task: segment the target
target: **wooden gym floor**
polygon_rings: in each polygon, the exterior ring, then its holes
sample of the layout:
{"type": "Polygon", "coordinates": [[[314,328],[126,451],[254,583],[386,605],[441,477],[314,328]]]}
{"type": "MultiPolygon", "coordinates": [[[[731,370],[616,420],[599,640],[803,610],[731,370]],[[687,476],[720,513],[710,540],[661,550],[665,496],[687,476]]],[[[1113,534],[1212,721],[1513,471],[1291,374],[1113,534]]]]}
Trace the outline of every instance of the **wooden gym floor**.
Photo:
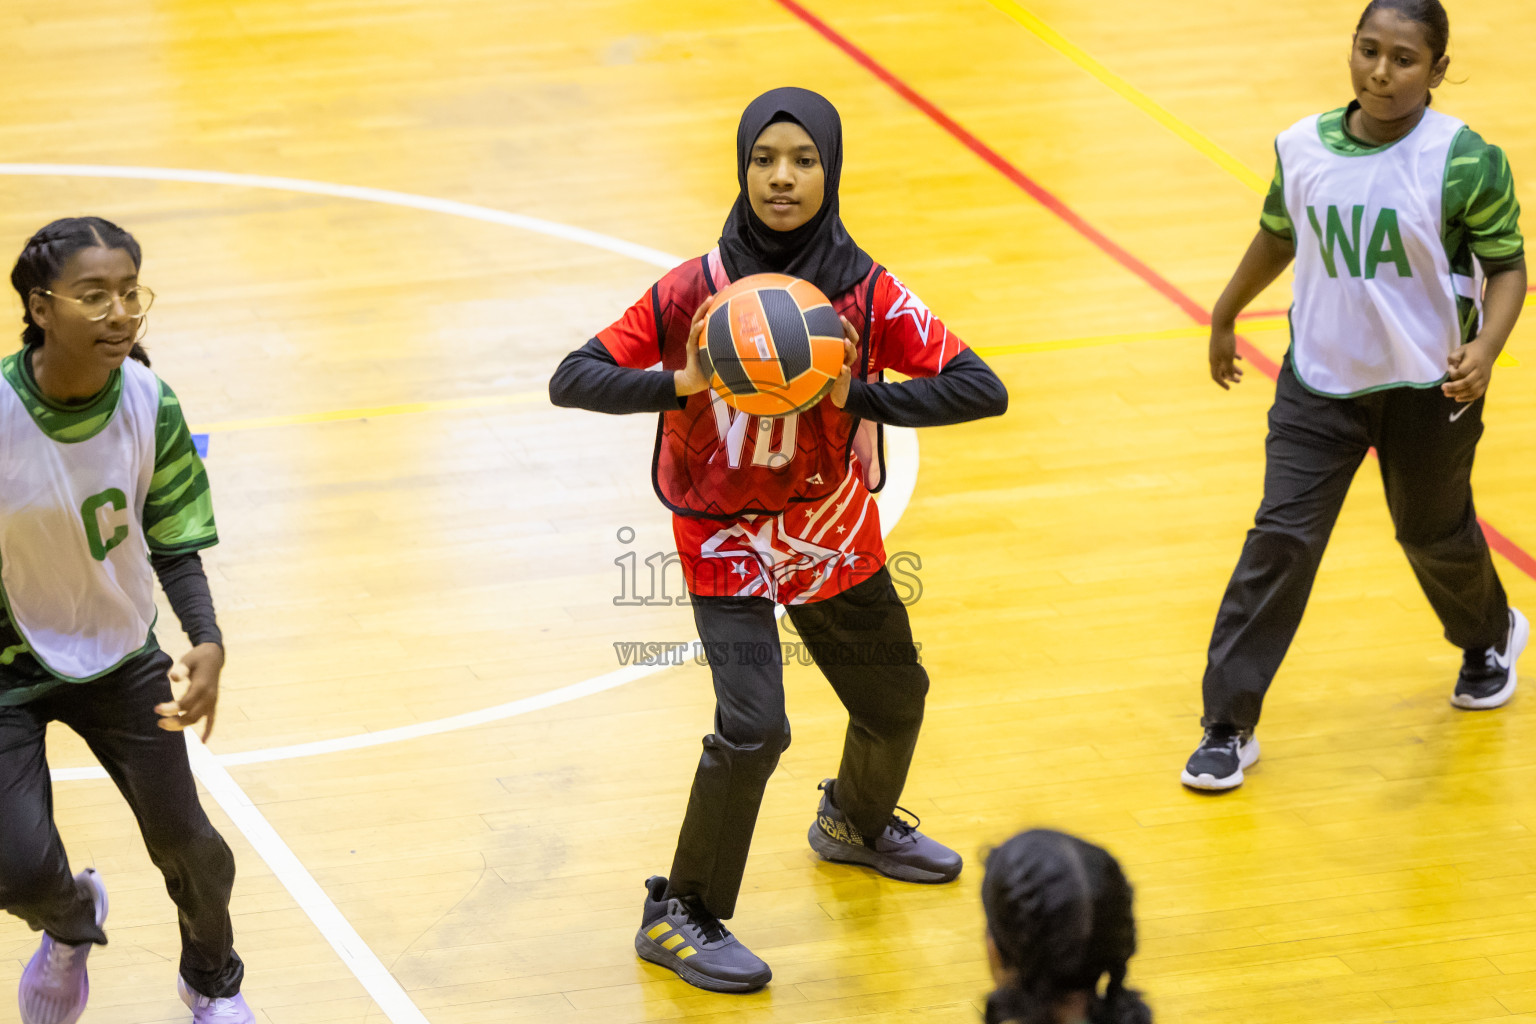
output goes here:
{"type": "MultiPolygon", "coordinates": [[[[1263,722],[1264,759],[1241,791],[1215,799],[1184,792],[1176,776],[1199,734],[1199,679],[1214,609],[1258,500],[1269,381],[1256,367],[1232,394],[1208,382],[1201,322],[1254,230],[1277,130],[1349,98],[1345,56],[1359,2],[964,0],[751,0],[747,2],[300,0],[79,1],[1,9],[0,250],[56,216],[100,212],[135,230],[147,250],[143,278],[160,292],[148,345],[209,447],[222,544],[206,556],[230,656],[212,759],[195,750],[209,808],[241,864],[233,908],[250,1001],[273,1024],[381,1021],[973,1022],[987,987],[977,890],[983,849],[1027,825],[1074,829],[1117,852],[1137,886],[1143,948],[1132,969],[1163,1021],[1448,1023],[1536,1020],[1536,721],[1529,692],[1498,713],[1457,713],[1447,701],[1458,664],[1394,542],[1372,463],[1362,470],[1263,722]],[[804,841],[821,777],[833,773],[844,720],[814,669],[787,670],[796,740],[770,786],[734,930],[775,968],[772,986],[747,998],[706,995],[632,956],[644,877],[666,869],[712,699],[703,667],[622,673],[614,643],[691,639],[686,606],[619,607],[620,559],[670,549],[670,530],[645,476],[654,423],[550,409],[543,388],[555,363],[640,295],[667,261],[711,247],[734,192],[734,123],[752,95],[787,82],[824,91],[846,121],[845,218],[855,236],[993,363],[1013,393],[1006,418],[921,434],[917,482],[888,543],[921,559],[914,626],[935,685],[905,805],[971,861],[957,886],[913,888],[816,861],[804,841]]],[[[90,1024],[185,1020],[174,994],[175,915],[122,802],[71,735],[51,736],[58,820],[75,864],[99,866],[112,893],[111,944],[93,953],[90,1024]]],[[[1436,102],[1506,148],[1527,204],[1536,202],[1532,4],[1455,0],[1451,81],[1436,102]]],[[[1476,476],[1479,510],[1507,542],[1497,563],[1513,601],[1536,613],[1536,320],[1525,322],[1494,382],[1476,476]]],[[[1260,300],[1245,335],[1269,361],[1284,351],[1284,283],[1260,300]]],[[[14,987],[35,937],[11,917],[0,921],[0,989],[14,987]]],[[[163,642],[177,654],[185,643],[166,612],[163,642]]]]}

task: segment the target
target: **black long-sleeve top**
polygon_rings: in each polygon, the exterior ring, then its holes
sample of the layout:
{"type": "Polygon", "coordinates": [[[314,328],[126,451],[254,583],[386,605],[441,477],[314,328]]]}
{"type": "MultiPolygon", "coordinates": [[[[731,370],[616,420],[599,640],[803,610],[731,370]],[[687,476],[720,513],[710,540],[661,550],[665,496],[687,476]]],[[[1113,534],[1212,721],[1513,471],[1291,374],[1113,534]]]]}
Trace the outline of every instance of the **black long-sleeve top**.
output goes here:
{"type": "Polygon", "coordinates": [[[167,599],[193,646],[209,642],[222,644],[222,633],[217,624],[210,588],[198,552],[171,555],[151,554],[150,561],[167,599]]]}
{"type": "MultiPolygon", "coordinates": [[[[1007,389],[989,366],[970,349],[964,349],[947,362],[936,376],[889,383],[852,380],[844,410],[859,418],[893,426],[920,427],[949,425],[1005,413],[1008,403],[1007,389]]],[[[613,414],[672,411],[682,408],[686,400],[676,395],[673,373],[620,367],[601,342],[594,338],[562,359],[549,383],[550,397],[555,405],[613,414]]]]}

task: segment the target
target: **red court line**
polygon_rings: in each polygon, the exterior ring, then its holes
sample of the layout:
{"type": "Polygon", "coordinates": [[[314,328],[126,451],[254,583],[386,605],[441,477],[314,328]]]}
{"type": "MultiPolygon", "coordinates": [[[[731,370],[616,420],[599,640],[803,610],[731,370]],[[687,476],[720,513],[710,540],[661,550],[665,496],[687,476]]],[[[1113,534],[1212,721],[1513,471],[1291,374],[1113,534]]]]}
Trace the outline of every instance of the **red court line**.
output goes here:
{"type": "Polygon", "coordinates": [[[913,105],[1000,173],[1126,268],[1182,309],[1199,324],[1210,323],[1209,313],[1144,263],[1103,234],[1051,193],[1034,181],[867,54],[795,0],[776,1],[913,105]]]}
{"type": "Polygon", "coordinates": [[[1536,579],[1536,559],[1500,532],[1487,521],[1479,516],[1479,522],[1491,548],[1502,555],[1529,576],[1536,579]]]}
{"type": "Polygon", "coordinates": [[[1238,353],[1245,359],[1272,380],[1277,380],[1280,366],[1254,345],[1241,335],[1236,335],[1238,353]]]}
{"type": "MultiPolygon", "coordinates": [[[[831,26],[795,0],[776,0],[779,4],[901,96],[967,148],[1117,262],[1144,281],[1190,316],[1197,324],[1209,325],[1211,314],[1171,282],[1094,227],[1080,215],[941,110],[831,26]]],[[[1491,547],[1531,578],[1536,579],[1536,559],[1483,519],[1478,520],[1491,547]]],[[[1271,379],[1278,379],[1279,365],[1240,335],[1237,349],[1244,358],[1271,379]]]]}

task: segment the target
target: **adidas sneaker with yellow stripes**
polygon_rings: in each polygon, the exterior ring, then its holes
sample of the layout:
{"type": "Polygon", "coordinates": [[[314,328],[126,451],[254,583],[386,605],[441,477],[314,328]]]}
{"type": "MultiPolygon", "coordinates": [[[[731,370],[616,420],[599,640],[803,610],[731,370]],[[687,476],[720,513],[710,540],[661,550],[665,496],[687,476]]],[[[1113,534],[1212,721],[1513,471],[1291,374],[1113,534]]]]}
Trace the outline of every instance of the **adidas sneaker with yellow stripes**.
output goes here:
{"type": "Polygon", "coordinates": [[[770,967],[735,938],[723,924],[694,898],[667,896],[667,878],[654,875],[646,881],[647,894],[643,906],[642,923],[635,940],[636,951],[641,958],[673,971],[690,984],[706,990],[731,993],[746,993],[762,988],[773,976],[770,967]]]}

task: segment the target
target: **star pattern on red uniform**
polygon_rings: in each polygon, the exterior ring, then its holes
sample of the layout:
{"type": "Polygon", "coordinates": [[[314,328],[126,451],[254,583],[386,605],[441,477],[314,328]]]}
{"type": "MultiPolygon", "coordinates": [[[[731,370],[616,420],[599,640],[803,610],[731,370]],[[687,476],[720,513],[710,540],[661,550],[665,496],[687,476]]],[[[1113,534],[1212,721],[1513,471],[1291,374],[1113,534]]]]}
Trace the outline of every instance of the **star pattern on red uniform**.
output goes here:
{"type": "Polygon", "coordinates": [[[911,318],[924,346],[927,344],[933,320],[932,312],[913,292],[892,276],[891,281],[900,292],[899,298],[891,305],[886,314],[885,319],[891,321],[904,316],[911,318]]]}

